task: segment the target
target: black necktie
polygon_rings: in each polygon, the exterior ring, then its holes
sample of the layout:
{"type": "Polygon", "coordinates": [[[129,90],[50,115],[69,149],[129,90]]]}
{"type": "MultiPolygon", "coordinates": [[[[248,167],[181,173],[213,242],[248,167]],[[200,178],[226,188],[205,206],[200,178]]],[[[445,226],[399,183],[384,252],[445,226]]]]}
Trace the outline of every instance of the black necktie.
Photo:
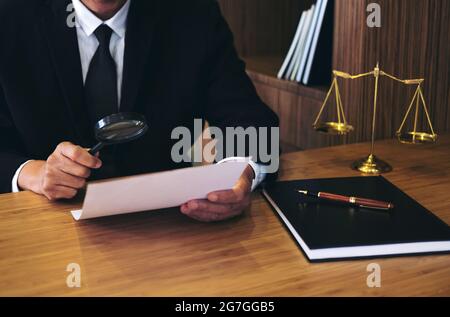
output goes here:
{"type": "MultiPolygon", "coordinates": [[[[106,25],[101,25],[96,29],[94,33],[99,43],[99,45],[90,63],[88,72],[85,83],[85,92],[86,102],[88,109],[92,126],[92,132],[94,132],[94,125],[101,119],[111,114],[118,112],[118,98],[116,65],[114,60],[111,55],[109,47],[112,33],[112,29],[106,25]]],[[[110,146],[101,151],[100,156],[103,162],[103,167],[99,170],[94,170],[91,176],[92,179],[99,179],[117,176],[117,168],[115,160],[115,146],[110,146]]]]}
{"type": "Polygon", "coordinates": [[[85,83],[85,96],[91,120],[93,125],[99,120],[111,114],[118,112],[117,79],[116,66],[109,49],[112,30],[109,26],[103,24],[96,29],[94,33],[99,42],[99,45],[90,63],[85,83]]]}

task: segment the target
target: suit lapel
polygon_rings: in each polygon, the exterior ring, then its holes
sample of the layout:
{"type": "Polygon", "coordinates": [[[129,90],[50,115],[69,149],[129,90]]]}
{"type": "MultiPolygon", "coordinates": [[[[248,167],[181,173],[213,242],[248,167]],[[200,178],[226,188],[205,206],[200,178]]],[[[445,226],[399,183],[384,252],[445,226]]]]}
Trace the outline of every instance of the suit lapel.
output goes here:
{"type": "Polygon", "coordinates": [[[68,6],[72,2],[69,0],[50,0],[50,8],[44,10],[40,24],[41,29],[48,45],[59,82],[65,99],[65,103],[79,140],[75,140],[84,146],[90,146],[93,141],[92,136],[93,128],[90,123],[88,113],[84,101],[84,93],[81,64],[76,31],[76,27],[70,27],[67,22],[69,16],[72,12],[68,11],[68,6]]]}
{"type": "Polygon", "coordinates": [[[132,111],[135,106],[140,87],[143,79],[145,67],[149,59],[149,53],[154,33],[157,16],[157,6],[153,0],[132,0],[127,22],[127,28],[125,42],[124,67],[123,71],[122,94],[120,110],[122,112],[132,111]]]}

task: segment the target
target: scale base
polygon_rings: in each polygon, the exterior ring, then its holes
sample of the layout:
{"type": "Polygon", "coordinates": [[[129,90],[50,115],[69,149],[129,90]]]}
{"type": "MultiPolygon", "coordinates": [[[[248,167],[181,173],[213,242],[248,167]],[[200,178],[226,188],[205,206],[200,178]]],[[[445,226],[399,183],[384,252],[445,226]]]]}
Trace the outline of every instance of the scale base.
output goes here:
{"type": "Polygon", "coordinates": [[[367,157],[356,161],[352,164],[352,169],[355,170],[359,171],[365,174],[370,174],[375,175],[385,173],[392,171],[392,167],[387,163],[381,160],[380,160],[375,156],[371,154],[367,157]]]}

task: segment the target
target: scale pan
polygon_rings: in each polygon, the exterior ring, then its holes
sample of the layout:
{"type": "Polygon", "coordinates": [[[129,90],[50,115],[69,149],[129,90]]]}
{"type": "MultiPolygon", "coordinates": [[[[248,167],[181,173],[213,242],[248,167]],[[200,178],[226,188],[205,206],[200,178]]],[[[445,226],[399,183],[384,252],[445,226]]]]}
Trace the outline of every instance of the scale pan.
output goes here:
{"type": "Polygon", "coordinates": [[[345,123],[329,122],[325,122],[323,123],[319,123],[315,125],[314,124],[314,129],[319,132],[321,132],[326,134],[337,135],[344,135],[354,130],[353,126],[349,125],[345,123]]]}
{"type": "Polygon", "coordinates": [[[397,133],[398,138],[401,143],[410,144],[422,144],[435,143],[437,139],[438,136],[435,134],[431,134],[424,132],[408,132],[404,133],[397,133]]]}

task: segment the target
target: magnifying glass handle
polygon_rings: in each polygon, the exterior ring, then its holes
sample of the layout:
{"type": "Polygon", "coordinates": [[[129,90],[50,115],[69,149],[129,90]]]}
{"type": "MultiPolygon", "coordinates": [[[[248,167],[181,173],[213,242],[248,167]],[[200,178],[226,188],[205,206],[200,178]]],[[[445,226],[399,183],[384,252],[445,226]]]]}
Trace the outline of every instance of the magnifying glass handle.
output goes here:
{"type": "Polygon", "coordinates": [[[87,152],[89,152],[89,154],[94,155],[98,153],[96,152],[99,152],[104,146],[105,145],[101,142],[100,142],[97,144],[87,152]]]}

